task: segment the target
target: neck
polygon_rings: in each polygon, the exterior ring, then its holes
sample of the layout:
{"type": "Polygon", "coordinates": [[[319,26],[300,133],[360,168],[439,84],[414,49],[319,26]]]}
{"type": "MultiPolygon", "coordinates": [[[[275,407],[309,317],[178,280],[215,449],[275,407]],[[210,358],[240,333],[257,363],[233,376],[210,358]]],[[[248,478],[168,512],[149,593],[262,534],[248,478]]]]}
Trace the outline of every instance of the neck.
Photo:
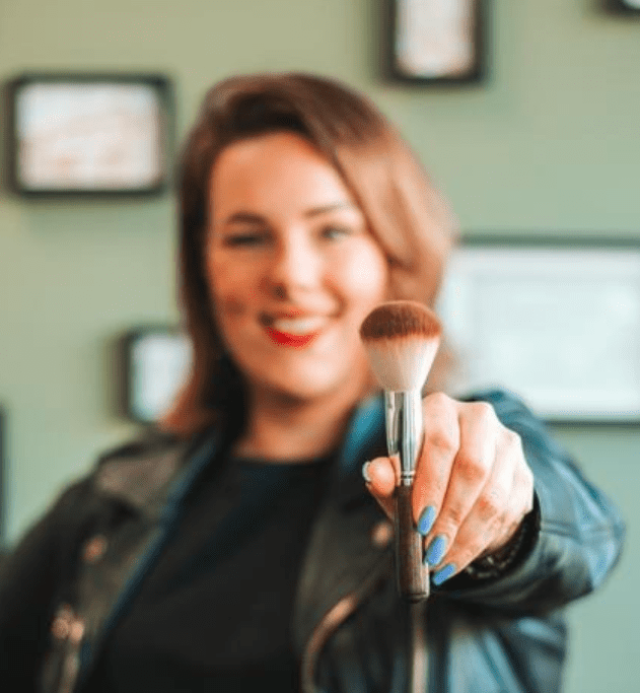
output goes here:
{"type": "Polygon", "coordinates": [[[360,398],[355,396],[323,397],[308,401],[303,401],[280,394],[255,391],[251,393],[247,428],[236,444],[234,451],[237,455],[257,457],[272,461],[310,460],[327,454],[337,447],[344,434],[350,417],[360,398]]]}

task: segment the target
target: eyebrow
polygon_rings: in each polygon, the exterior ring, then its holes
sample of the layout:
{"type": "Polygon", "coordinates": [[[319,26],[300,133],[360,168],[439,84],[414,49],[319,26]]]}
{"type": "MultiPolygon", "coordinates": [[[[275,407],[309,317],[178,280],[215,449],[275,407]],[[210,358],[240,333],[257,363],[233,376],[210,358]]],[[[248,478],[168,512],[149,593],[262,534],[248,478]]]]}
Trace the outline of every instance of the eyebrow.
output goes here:
{"type": "MultiPolygon", "coordinates": [[[[349,201],[343,201],[309,209],[304,214],[305,217],[310,218],[334,211],[344,209],[357,209],[356,205],[349,201]]],[[[236,223],[264,223],[266,220],[262,215],[243,211],[239,211],[232,214],[222,221],[226,225],[236,223]]]]}
{"type": "Polygon", "coordinates": [[[356,205],[350,201],[342,201],[323,206],[310,209],[305,212],[304,217],[312,217],[316,216],[333,211],[344,209],[357,209],[356,205]]]}

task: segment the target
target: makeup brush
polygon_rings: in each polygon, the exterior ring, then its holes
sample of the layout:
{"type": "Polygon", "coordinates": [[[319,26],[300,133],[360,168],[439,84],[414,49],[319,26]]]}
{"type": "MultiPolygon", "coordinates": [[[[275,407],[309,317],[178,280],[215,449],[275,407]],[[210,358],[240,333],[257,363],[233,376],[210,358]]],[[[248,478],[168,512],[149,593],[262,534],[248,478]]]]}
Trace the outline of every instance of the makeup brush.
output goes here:
{"type": "Polygon", "coordinates": [[[400,593],[411,601],[418,601],[427,597],[429,593],[428,567],[423,563],[422,538],[414,527],[411,500],[416,461],[423,442],[422,390],[439,346],[441,333],[440,323],[434,313],[423,305],[412,301],[391,301],[377,306],[366,318],[360,327],[360,336],[368,354],[372,369],[385,393],[385,412],[388,455],[399,457],[400,477],[395,493],[396,502],[395,521],[397,577],[400,593]]]}

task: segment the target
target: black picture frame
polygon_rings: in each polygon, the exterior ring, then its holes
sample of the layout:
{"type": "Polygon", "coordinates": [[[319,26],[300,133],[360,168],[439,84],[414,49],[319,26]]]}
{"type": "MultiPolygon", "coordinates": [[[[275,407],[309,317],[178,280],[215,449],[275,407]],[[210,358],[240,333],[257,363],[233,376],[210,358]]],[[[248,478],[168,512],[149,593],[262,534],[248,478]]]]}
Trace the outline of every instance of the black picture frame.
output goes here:
{"type": "Polygon", "coordinates": [[[607,0],[606,8],[614,13],[624,15],[633,15],[637,18],[640,17],[640,0],[607,0]]]}
{"type": "Polygon", "coordinates": [[[123,406],[125,416],[132,421],[143,424],[154,424],[171,405],[184,382],[191,364],[191,347],[188,337],[177,327],[165,325],[144,325],[133,329],[124,334],[119,341],[124,368],[123,406]]]}
{"type": "Polygon", "coordinates": [[[27,197],[55,197],[62,196],[87,197],[148,196],[162,194],[167,188],[172,157],[174,114],[172,82],[167,76],[159,74],[119,73],[25,73],[9,81],[6,86],[8,188],[15,193],[27,197]]]}
{"type": "Polygon", "coordinates": [[[6,458],[6,410],[0,405],[0,559],[6,550],[6,458]]]}
{"type": "Polygon", "coordinates": [[[438,310],[447,329],[449,341],[464,371],[459,383],[460,392],[495,386],[513,388],[547,421],[554,424],[637,425],[640,420],[640,244],[633,239],[548,237],[531,234],[518,236],[467,235],[454,254],[443,287],[438,310]]]}
{"type": "Polygon", "coordinates": [[[392,79],[419,85],[461,85],[478,83],[484,80],[488,73],[487,47],[488,43],[488,0],[387,0],[387,19],[385,23],[388,33],[386,38],[387,70],[392,79]]]}

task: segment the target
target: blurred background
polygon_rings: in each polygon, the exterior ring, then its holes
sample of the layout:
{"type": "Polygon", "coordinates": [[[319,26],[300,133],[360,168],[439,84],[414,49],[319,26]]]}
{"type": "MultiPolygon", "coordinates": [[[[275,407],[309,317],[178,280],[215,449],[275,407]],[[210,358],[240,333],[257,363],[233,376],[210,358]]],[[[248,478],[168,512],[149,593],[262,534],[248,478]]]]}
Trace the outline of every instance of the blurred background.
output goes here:
{"type": "MultiPolygon", "coordinates": [[[[178,143],[192,121],[205,89],[218,79],[239,72],[295,69],[335,76],[368,93],[401,130],[452,203],[468,238],[535,236],[580,244],[586,240],[640,242],[640,18],[606,11],[604,0],[513,2],[494,0],[487,22],[488,77],[476,84],[427,86],[385,79],[381,68],[386,16],[382,0],[180,0],[109,0],[0,0],[0,83],[24,72],[116,71],[164,73],[173,80],[176,101],[175,126],[178,143]]],[[[145,198],[30,200],[12,194],[0,189],[0,405],[5,411],[5,542],[11,546],[67,482],[88,470],[100,451],[135,434],[140,428],[123,416],[118,406],[122,372],[115,352],[119,336],[143,324],[178,324],[175,273],[175,197],[172,192],[145,198]]],[[[637,424],[561,424],[554,432],[580,461],[585,470],[621,507],[629,525],[626,552],[613,579],[600,592],[570,607],[572,634],[565,690],[569,693],[599,693],[606,687],[622,692],[638,691],[640,676],[634,621],[640,614],[636,577],[640,569],[637,529],[640,513],[640,433],[637,424]]]]}

